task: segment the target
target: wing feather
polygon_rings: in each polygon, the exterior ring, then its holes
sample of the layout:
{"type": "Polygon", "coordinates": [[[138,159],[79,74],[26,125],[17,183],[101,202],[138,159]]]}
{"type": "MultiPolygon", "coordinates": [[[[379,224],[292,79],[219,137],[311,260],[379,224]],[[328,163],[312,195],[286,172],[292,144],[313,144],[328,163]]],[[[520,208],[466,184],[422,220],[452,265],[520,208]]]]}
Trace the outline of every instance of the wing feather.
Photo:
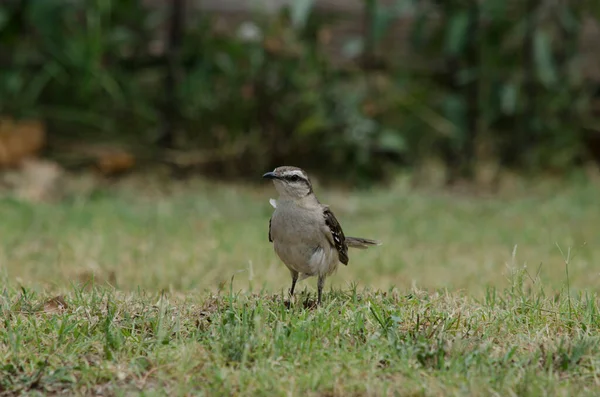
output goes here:
{"type": "Polygon", "coordinates": [[[348,247],[346,243],[346,239],[342,229],[338,221],[331,210],[327,207],[324,207],[323,212],[327,229],[325,233],[331,244],[335,247],[338,252],[340,262],[341,262],[345,265],[347,265],[349,261],[348,252],[348,247]]]}

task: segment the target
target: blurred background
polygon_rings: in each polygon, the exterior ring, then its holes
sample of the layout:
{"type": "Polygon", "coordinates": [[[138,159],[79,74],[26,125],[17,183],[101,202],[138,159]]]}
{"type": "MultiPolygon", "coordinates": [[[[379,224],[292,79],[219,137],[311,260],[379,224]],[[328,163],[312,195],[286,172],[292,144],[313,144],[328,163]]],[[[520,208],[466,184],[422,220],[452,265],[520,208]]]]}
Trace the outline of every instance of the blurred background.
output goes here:
{"type": "Polygon", "coordinates": [[[535,280],[541,269],[558,287],[565,281],[565,264],[571,264],[571,286],[599,288],[600,214],[597,206],[600,151],[600,0],[0,0],[0,195],[12,197],[0,200],[0,263],[0,278],[62,285],[73,280],[89,280],[90,273],[118,287],[183,290],[223,287],[236,276],[237,288],[287,289],[290,278],[266,239],[273,188],[259,176],[283,163],[308,169],[323,202],[331,205],[347,234],[384,240],[383,247],[358,253],[332,282],[342,286],[359,281],[374,287],[466,288],[480,291],[514,276],[513,270],[531,264],[525,280],[535,280]],[[513,177],[552,175],[557,182],[535,190],[530,182],[511,182],[513,177]],[[583,184],[573,185],[566,176],[591,175],[583,184]],[[456,187],[476,187],[465,195],[447,195],[456,187]],[[433,193],[414,188],[418,185],[442,187],[433,193]],[[128,189],[111,189],[126,179],[128,189]]]}
{"type": "Polygon", "coordinates": [[[294,164],[335,180],[366,183],[388,179],[397,169],[439,169],[444,184],[469,179],[493,184],[500,169],[559,173],[599,161],[600,150],[600,2],[593,0],[441,0],[117,0],[2,0],[0,6],[0,168],[18,166],[24,158],[39,154],[54,163],[44,167],[47,176],[55,172],[49,168],[85,169],[90,167],[110,175],[154,164],[167,165],[176,176],[197,173],[235,178],[255,176],[280,164],[294,164]]]}

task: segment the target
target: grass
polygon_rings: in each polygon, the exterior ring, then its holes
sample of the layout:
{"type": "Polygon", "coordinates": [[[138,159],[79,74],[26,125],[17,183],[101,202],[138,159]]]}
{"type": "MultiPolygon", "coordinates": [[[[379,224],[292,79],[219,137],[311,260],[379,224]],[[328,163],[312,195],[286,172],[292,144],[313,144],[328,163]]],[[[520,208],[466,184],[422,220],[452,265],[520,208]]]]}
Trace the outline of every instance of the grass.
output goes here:
{"type": "Polygon", "coordinates": [[[58,203],[34,205],[3,198],[0,208],[0,395],[24,394],[183,395],[425,395],[594,395],[600,385],[600,349],[598,304],[600,245],[600,212],[597,201],[600,188],[582,183],[550,183],[519,187],[493,197],[414,191],[400,181],[387,189],[353,192],[317,190],[322,201],[331,205],[347,234],[380,239],[385,244],[369,251],[350,251],[350,264],[328,279],[322,308],[306,309],[304,302],[315,295],[316,279],[299,283],[299,293],[289,310],[283,303],[290,275],[275,255],[266,235],[274,190],[199,182],[161,186],[141,179],[88,195],[73,195],[58,203]]]}

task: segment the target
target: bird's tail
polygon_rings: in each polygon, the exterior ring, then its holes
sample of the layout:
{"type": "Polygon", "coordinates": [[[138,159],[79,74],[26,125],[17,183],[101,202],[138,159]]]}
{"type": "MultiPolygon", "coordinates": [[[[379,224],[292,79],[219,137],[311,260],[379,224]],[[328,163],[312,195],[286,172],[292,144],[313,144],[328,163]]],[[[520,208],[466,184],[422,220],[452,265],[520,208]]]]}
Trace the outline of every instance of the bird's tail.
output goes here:
{"type": "Polygon", "coordinates": [[[356,248],[361,249],[366,249],[370,247],[368,246],[378,246],[382,244],[381,242],[375,240],[363,238],[355,237],[347,237],[346,236],[345,241],[348,247],[356,248]]]}

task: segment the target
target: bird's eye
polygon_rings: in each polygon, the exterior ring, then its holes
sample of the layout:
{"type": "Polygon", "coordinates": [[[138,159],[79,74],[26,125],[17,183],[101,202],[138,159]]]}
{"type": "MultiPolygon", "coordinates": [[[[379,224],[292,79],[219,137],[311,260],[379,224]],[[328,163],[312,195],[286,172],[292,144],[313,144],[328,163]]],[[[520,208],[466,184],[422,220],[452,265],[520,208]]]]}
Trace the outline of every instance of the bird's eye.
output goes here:
{"type": "Polygon", "coordinates": [[[300,180],[299,176],[295,175],[291,176],[290,180],[293,182],[298,182],[300,180]]]}

